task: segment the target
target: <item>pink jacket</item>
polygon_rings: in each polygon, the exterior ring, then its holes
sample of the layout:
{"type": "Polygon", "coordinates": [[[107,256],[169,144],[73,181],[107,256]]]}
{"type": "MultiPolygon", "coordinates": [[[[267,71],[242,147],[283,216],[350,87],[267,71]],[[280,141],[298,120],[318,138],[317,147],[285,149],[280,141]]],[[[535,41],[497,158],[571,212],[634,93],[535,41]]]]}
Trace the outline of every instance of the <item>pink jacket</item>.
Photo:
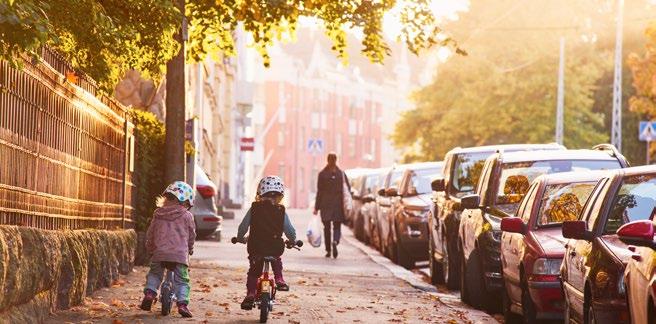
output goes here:
{"type": "Polygon", "coordinates": [[[193,251],[193,247],[195,239],[195,225],[193,216],[184,206],[178,205],[171,205],[158,208],[155,212],[146,236],[146,247],[148,252],[152,254],[151,262],[174,262],[189,265],[189,256],[193,251]]]}

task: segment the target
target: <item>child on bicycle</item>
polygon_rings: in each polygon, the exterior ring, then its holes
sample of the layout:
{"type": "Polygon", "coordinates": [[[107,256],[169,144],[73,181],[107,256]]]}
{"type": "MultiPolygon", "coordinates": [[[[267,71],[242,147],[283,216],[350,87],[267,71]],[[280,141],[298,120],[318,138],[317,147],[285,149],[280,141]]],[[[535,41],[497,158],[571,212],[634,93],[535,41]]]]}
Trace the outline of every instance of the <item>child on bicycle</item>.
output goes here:
{"type": "Polygon", "coordinates": [[[150,269],[146,277],[146,284],[144,290],[144,296],[140,308],[149,311],[155,301],[166,268],[173,269],[174,273],[174,291],[177,298],[178,313],[184,317],[192,317],[192,313],[188,309],[190,289],[190,282],[188,269],[189,257],[193,252],[195,237],[195,225],[193,217],[189,210],[193,206],[194,196],[194,189],[186,183],[181,181],[176,181],[167,187],[162,196],[163,202],[159,208],[155,210],[154,215],[146,235],[146,249],[152,255],[150,269]]]}
{"type": "Polygon", "coordinates": [[[284,243],[282,237],[283,231],[288,240],[296,242],[296,234],[283,205],[280,203],[284,195],[284,184],[278,176],[267,176],[259,182],[256,199],[252,204],[238,228],[237,239],[242,242],[248,229],[250,233],[247,244],[249,267],[247,278],[247,294],[240,306],[243,310],[249,310],[253,308],[257,289],[257,282],[263,270],[264,256],[271,256],[277,257],[276,261],[271,264],[277,289],[281,291],[288,291],[289,287],[284,280],[282,272],[282,261],[280,257],[284,251],[284,243]]]}

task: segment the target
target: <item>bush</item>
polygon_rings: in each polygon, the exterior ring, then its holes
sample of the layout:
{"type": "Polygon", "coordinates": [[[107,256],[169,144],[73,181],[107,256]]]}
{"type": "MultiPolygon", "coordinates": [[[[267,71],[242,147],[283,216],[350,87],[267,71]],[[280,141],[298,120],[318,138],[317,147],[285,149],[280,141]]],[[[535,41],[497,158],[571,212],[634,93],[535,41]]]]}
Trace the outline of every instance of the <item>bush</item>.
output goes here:
{"type": "Polygon", "coordinates": [[[155,200],[161,193],[166,185],[164,177],[165,128],[162,122],[158,120],[154,114],[140,110],[134,110],[130,113],[135,127],[134,133],[135,137],[135,168],[134,173],[135,195],[135,231],[142,232],[146,231],[155,208],[155,200]]]}

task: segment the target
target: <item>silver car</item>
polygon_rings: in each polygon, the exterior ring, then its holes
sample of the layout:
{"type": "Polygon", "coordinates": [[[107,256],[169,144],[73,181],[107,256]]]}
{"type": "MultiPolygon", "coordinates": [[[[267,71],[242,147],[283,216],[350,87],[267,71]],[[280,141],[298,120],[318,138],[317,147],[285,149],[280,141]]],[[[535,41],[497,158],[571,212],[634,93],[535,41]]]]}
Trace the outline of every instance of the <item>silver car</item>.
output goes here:
{"type": "Polygon", "coordinates": [[[197,238],[200,239],[206,238],[215,233],[220,241],[222,226],[222,216],[218,215],[216,203],[217,195],[217,186],[212,182],[204,171],[199,167],[196,168],[196,198],[193,206],[190,211],[194,216],[197,238]]]}

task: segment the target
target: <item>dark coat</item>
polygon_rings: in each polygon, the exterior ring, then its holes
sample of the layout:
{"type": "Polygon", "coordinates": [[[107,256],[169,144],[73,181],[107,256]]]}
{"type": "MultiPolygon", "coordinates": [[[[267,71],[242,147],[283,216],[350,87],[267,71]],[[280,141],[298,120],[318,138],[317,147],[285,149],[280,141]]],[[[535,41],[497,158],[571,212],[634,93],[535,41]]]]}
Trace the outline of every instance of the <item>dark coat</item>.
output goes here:
{"type": "Polygon", "coordinates": [[[317,193],[315,203],[315,209],[319,210],[321,215],[322,221],[337,221],[344,222],[343,194],[343,182],[345,178],[347,179],[347,185],[350,191],[350,185],[347,178],[343,171],[338,168],[334,171],[329,170],[327,166],[318,174],[317,187],[317,193]]]}
{"type": "Polygon", "coordinates": [[[266,256],[279,256],[283,254],[284,250],[284,243],[282,237],[284,224],[285,208],[280,205],[274,205],[267,201],[254,202],[251,207],[252,212],[251,216],[250,233],[247,248],[249,255],[266,256]]]}

